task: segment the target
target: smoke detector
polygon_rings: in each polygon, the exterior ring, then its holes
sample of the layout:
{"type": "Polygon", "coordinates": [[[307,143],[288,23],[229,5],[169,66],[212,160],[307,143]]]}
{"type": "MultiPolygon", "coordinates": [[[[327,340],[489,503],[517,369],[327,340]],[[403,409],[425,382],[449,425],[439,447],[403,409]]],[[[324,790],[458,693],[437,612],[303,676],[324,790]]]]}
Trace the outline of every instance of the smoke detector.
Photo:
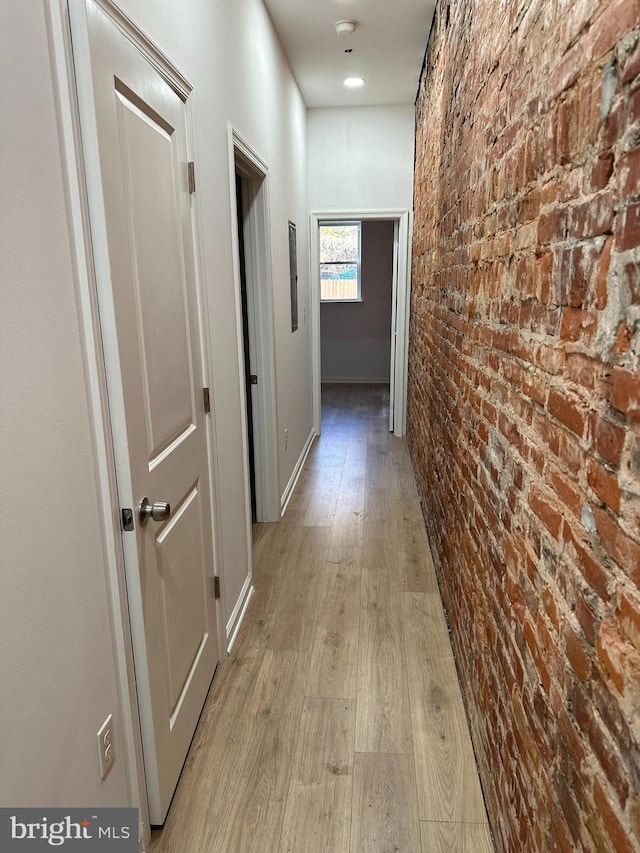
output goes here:
{"type": "Polygon", "coordinates": [[[356,22],[349,20],[336,21],[335,25],[336,33],[339,35],[348,35],[353,34],[356,28],[356,22]]]}

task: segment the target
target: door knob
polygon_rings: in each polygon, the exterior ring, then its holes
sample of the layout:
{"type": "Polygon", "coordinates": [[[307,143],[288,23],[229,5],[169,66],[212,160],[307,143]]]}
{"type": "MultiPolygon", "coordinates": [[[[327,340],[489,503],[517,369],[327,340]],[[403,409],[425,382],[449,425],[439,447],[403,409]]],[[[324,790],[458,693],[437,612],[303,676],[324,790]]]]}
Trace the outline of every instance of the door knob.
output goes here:
{"type": "Polygon", "coordinates": [[[139,520],[142,525],[146,524],[149,518],[155,521],[165,521],[170,517],[171,509],[169,502],[157,501],[151,504],[146,496],[144,497],[139,506],[139,520]]]}

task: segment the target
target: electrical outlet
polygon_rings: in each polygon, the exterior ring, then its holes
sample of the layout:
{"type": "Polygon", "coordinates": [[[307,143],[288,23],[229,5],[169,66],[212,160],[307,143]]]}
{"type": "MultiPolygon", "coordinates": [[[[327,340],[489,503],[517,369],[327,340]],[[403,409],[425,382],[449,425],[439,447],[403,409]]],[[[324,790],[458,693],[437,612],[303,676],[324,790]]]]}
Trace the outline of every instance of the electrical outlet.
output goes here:
{"type": "Polygon", "coordinates": [[[288,444],[288,429],[285,429],[284,432],[284,448],[286,451],[288,444]]]}
{"type": "Polygon", "coordinates": [[[101,778],[104,779],[108,774],[114,762],[115,756],[115,750],[112,715],[110,714],[101,727],[97,734],[99,755],[99,762],[101,778]]]}

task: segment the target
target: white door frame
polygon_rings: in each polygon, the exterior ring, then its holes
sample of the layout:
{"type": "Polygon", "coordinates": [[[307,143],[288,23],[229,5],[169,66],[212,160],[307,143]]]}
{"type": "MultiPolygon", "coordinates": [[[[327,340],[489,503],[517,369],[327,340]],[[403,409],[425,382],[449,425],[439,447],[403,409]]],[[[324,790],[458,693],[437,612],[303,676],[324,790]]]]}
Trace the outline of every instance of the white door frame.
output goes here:
{"type": "Polygon", "coordinates": [[[94,250],[89,229],[89,215],[86,195],[87,175],[81,141],[79,113],[74,66],[81,60],[72,52],[70,13],[82,21],[86,11],[81,0],[60,0],[45,4],[48,21],[63,161],[75,284],[83,336],[88,408],[93,435],[99,503],[101,508],[101,533],[107,586],[111,611],[111,624],[116,654],[114,663],[119,687],[119,707],[125,742],[119,753],[125,762],[130,804],[140,809],[140,840],[145,849],[150,839],[150,827],[130,623],[116,481],[116,470],[103,351],[103,336],[99,319],[94,250]]]}
{"type": "MultiPolygon", "coordinates": [[[[253,399],[255,483],[256,487],[256,520],[260,522],[274,522],[280,519],[280,501],[278,481],[274,315],[272,288],[268,165],[230,124],[228,131],[229,181],[231,211],[234,288],[238,343],[239,379],[241,389],[245,386],[241,287],[239,257],[239,240],[236,211],[236,170],[241,174],[253,197],[252,202],[245,211],[245,223],[244,233],[251,358],[255,360],[255,371],[258,377],[258,384],[252,387],[253,399]]],[[[241,393],[241,412],[247,517],[251,519],[247,409],[245,395],[241,393]]],[[[248,553],[251,554],[251,530],[249,525],[248,553]]]]}
{"type": "MultiPolygon", "coordinates": [[[[125,763],[130,805],[140,808],[140,845],[145,850],[150,842],[150,826],[142,744],[139,692],[140,673],[135,670],[133,649],[137,615],[131,611],[127,590],[127,574],[137,569],[137,557],[120,530],[120,505],[135,505],[126,468],[126,434],[114,330],[104,212],[96,200],[102,194],[99,172],[95,167],[98,155],[95,108],[89,86],[76,87],[79,78],[91,80],[91,68],[87,45],[86,0],[54,0],[46,5],[56,91],[56,102],[60,131],[76,289],[83,335],[89,415],[91,419],[97,465],[96,477],[102,514],[101,527],[104,560],[110,605],[119,693],[118,702],[125,742],[119,751],[125,763]]],[[[193,87],[146,35],[110,0],[95,0],[116,23],[125,36],[144,52],[150,62],[184,100],[193,87]]],[[[213,491],[217,479],[213,423],[207,432],[212,491],[211,501],[215,573],[219,574],[218,500],[213,491]]],[[[201,324],[205,327],[206,309],[202,284],[202,259],[199,251],[193,251],[201,324]]],[[[216,601],[220,654],[225,647],[222,609],[216,601]]],[[[201,232],[198,200],[192,208],[194,242],[201,232]]],[[[193,150],[193,117],[187,104],[188,149],[193,150]]],[[[208,357],[203,357],[205,382],[210,371],[208,357]]]]}
{"type": "Polygon", "coordinates": [[[398,280],[394,283],[396,328],[391,344],[395,344],[394,375],[392,384],[393,398],[390,403],[394,411],[394,435],[403,436],[406,432],[407,372],[408,356],[408,338],[410,301],[412,216],[410,210],[381,210],[355,211],[351,209],[316,211],[310,213],[310,275],[312,302],[313,400],[314,431],[319,435],[321,428],[321,349],[320,304],[319,231],[319,223],[324,220],[384,220],[397,222],[398,236],[398,260],[394,268],[398,280]]]}
{"type": "Polygon", "coordinates": [[[390,398],[389,413],[389,430],[393,433],[395,426],[395,391],[396,377],[395,373],[396,353],[395,341],[397,334],[397,320],[398,270],[400,253],[399,246],[399,220],[393,222],[394,229],[393,238],[393,260],[392,283],[391,326],[390,369],[390,385],[389,394],[390,398]]]}

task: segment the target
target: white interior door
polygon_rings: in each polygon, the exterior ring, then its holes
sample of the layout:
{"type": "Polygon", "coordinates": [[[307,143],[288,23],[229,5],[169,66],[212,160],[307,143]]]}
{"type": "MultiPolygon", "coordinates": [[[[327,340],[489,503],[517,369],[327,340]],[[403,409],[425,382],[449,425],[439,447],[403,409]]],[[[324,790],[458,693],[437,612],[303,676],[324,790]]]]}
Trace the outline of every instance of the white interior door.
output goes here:
{"type": "Polygon", "coordinates": [[[116,457],[120,504],[134,507],[135,531],[123,535],[147,785],[151,823],[163,823],[218,660],[216,617],[212,580],[214,569],[206,429],[202,392],[203,367],[198,299],[194,271],[188,168],[185,102],[146,56],[101,8],[89,0],[73,31],[92,228],[116,457]],[[141,522],[138,508],[143,499],[171,504],[169,518],[141,522]],[[83,58],[90,66],[91,83],[81,71],[83,58]]]}

